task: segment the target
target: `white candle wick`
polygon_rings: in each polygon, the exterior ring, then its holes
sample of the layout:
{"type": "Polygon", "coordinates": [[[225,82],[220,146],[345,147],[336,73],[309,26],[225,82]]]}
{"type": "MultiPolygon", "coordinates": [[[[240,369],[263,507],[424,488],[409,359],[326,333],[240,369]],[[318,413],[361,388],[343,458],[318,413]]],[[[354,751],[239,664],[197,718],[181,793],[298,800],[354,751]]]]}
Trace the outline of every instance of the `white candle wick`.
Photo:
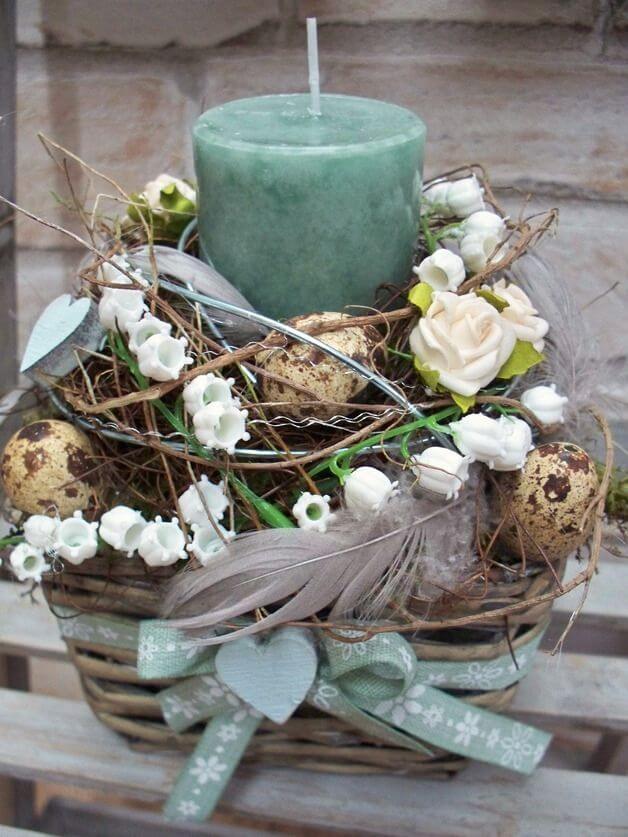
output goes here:
{"type": "Polygon", "coordinates": [[[320,97],[320,83],[318,53],[317,30],[317,21],[315,17],[309,17],[306,19],[307,27],[307,42],[309,83],[311,100],[311,104],[309,110],[312,115],[317,116],[321,116],[320,97]]]}

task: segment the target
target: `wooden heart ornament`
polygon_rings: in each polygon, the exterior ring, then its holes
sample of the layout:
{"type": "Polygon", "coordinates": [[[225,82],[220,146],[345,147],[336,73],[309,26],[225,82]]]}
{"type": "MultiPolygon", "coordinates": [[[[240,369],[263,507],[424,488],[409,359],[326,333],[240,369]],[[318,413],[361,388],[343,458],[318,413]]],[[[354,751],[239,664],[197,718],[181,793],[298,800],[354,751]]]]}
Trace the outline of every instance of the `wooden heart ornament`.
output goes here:
{"type": "Polygon", "coordinates": [[[221,645],[216,657],[216,669],[222,680],[241,698],[271,720],[279,724],[285,723],[303,701],[314,680],[317,669],[317,654],[313,640],[304,630],[295,628],[281,628],[266,639],[250,636],[221,645]]]}

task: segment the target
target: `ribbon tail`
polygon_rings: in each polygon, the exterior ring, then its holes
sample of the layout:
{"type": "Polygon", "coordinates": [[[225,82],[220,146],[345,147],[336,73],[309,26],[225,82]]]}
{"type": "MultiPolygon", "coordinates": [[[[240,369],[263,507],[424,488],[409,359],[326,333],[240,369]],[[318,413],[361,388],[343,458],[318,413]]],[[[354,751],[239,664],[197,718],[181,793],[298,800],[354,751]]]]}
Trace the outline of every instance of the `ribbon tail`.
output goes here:
{"type": "Polygon", "coordinates": [[[196,748],[185,764],[177,779],[163,810],[164,815],[167,819],[194,822],[201,822],[210,817],[250,741],[262,719],[245,709],[238,709],[217,715],[208,723],[196,748]]]}

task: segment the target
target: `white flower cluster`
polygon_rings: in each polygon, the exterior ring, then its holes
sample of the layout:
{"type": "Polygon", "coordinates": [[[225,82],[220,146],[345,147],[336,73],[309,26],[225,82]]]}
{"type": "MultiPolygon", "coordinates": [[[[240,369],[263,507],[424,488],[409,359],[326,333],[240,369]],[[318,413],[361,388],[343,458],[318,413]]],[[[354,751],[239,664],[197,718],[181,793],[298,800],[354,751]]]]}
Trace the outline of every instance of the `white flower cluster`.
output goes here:
{"type": "Polygon", "coordinates": [[[11,551],[10,564],[18,580],[23,581],[30,579],[39,582],[43,573],[50,568],[45,556],[57,556],[77,566],[98,553],[98,537],[116,551],[131,556],[137,552],[148,566],[166,566],[187,558],[190,552],[203,566],[235,537],[235,532],[226,530],[220,523],[229,505],[224,482],[212,483],[206,475],[202,475],[199,481],[189,486],[178,499],[181,515],[192,531],[193,537],[188,542],[176,517],[167,522],[159,516],[148,522],[139,511],[124,505],[115,506],[103,514],[99,523],[84,521],[81,510],[64,520],[43,515],[32,515],[24,523],[25,542],[18,545],[11,551]]]}
{"type": "Polygon", "coordinates": [[[204,375],[199,375],[186,385],[183,391],[184,406],[192,419],[196,436],[200,443],[210,449],[224,450],[233,455],[238,441],[247,441],[251,436],[246,430],[246,419],[249,411],[240,408],[240,400],[232,394],[233,378],[224,379],[211,373],[204,375]]]}
{"type": "Polygon", "coordinates": [[[187,341],[184,337],[176,338],[171,336],[172,325],[148,313],[143,290],[148,284],[139,270],[133,270],[125,256],[117,255],[110,260],[116,264],[104,263],[100,269],[100,278],[112,285],[129,285],[132,281],[124,272],[131,275],[140,287],[136,289],[111,287],[104,287],[99,304],[99,318],[103,327],[127,333],[129,340],[129,350],[136,355],[140,372],[145,376],[157,381],[177,380],[184,366],[193,363],[193,359],[185,353],[187,341]]]}

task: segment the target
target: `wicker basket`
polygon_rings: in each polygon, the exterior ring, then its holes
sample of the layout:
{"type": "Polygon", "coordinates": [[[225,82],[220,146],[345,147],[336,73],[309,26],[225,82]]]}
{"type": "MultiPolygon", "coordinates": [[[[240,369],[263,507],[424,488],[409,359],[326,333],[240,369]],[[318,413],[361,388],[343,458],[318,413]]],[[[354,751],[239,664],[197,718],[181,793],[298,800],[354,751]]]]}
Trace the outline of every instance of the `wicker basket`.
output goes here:
{"type": "MultiPolygon", "coordinates": [[[[245,755],[246,760],[272,765],[295,766],[321,771],[361,773],[398,771],[435,775],[451,774],[465,766],[465,759],[441,750],[431,756],[378,742],[342,721],[310,707],[303,707],[281,727],[266,720],[260,727],[245,755]]],[[[538,636],[547,626],[552,600],[525,607],[509,617],[491,615],[491,610],[525,602],[556,590],[555,575],[545,566],[536,566],[522,578],[491,579],[482,597],[474,598],[472,589],[464,605],[443,601],[439,609],[448,615],[484,614],[471,626],[419,632],[408,638],[420,660],[473,662],[490,660],[512,653],[538,636]]],[[[71,660],[79,672],[86,699],[99,720],[127,738],[132,746],[150,750],[169,749],[191,750],[199,739],[202,727],[178,735],[164,723],[155,693],[173,682],[139,680],[134,652],[74,639],[66,639],[71,660]]],[[[69,606],[83,612],[116,614],[139,619],[157,616],[160,602],[159,590],[168,570],[150,571],[136,561],[109,562],[98,558],[50,577],[43,587],[53,613],[57,606],[69,606]]],[[[480,692],[457,690],[452,693],[470,703],[498,712],[506,709],[515,695],[516,684],[506,688],[480,692]]],[[[430,612],[437,621],[438,609],[430,612]]]]}

